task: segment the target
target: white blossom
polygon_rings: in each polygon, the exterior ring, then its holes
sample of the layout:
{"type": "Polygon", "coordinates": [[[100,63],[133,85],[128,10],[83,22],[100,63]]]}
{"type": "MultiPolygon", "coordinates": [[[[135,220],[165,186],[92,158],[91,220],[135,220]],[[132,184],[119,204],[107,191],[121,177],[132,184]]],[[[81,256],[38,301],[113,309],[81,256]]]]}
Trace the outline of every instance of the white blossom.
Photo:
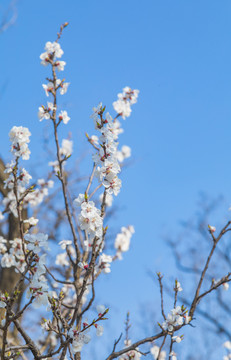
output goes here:
{"type": "Polygon", "coordinates": [[[122,145],[121,151],[117,151],[116,156],[119,162],[123,162],[125,159],[130,157],[131,155],[131,148],[128,146],[124,145],[123,147],[122,145]]]}
{"type": "Polygon", "coordinates": [[[17,157],[22,157],[23,160],[28,160],[30,155],[30,151],[28,147],[28,143],[30,142],[29,137],[31,134],[28,128],[20,126],[18,127],[14,126],[11,130],[9,134],[10,140],[12,144],[11,147],[11,152],[17,157]]]}
{"type": "Polygon", "coordinates": [[[132,105],[137,102],[138,94],[139,94],[139,90],[132,90],[131,88],[127,87],[126,86],[123,90],[123,92],[118,94],[118,100],[114,102],[113,103],[114,110],[120,115],[121,115],[123,119],[130,116],[132,110],[131,109],[131,105],[132,105]]]}
{"type": "Polygon", "coordinates": [[[7,251],[7,248],[5,244],[7,243],[7,240],[5,239],[1,236],[0,237],[0,253],[3,254],[7,251]]]}
{"type": "Polygon", "coordinates": [[[66,247],[72,244],[72,241],[70,240],[63,240],[59,242],[59,245],[61,246],[61,250],[62,248],[63,250],[67,248],[66,247]]]}
{"type": "Polygon", "coordinates": [[[70,83],[66,82],[65,83],[61,83],[60,88],[60,94],[63,95],[67,92],[68,86],[69,88],[70,83]]]}
{"type": "Polygon", "coordinates": [[[98,315],[99,316],[100,316],[106,311],[106,307],[103,305],[97,305],[96,308],[98,315]]]}
{"type": "Polygon", "coordinates": [[[30,217],[30,218],[23,221],[25,223],[27,223],[32,226],[36,226],[39,220],[33,217],[30,217]]]}
{"type": "Polygon", "coordinates": [[[67,113],[67,111],[61,111],[58,116],[58,117],[61,122],[62,120],[64,124],[67,124],[69,122],[70,118],[67,113]]]}
{"type": "MultiPolygon", "coordinates": [[[[139,350],[138,346],[135,350],[131,350],[122,355],[119,359],[120,360],[128,360],[132,359],[135,360],[139,360],[141,357],[142,356],[140,352],[136,351],[137,350],[139,350]]],[[[130,346],[131,344],[131,340],[125,340],[124,342],[125,348],[130,346]]]]}
{"type": "Polygon", "coordinates": [[[67,139],[63,139],[62,141],[62,145],[60,149],[60,155],[67,157],[71,155],[73,150],[73,141],[67,139]]]}
{"type": "Polygon", "coordinates": [[[58,71],[63,71],[66,64],[66,62],[64,61],[56,61],[55,66],[57,67],[58,71]]]}
{"type": "Polygon", "coordinates": [[[131,226],[121,228],[121,231],[116,237],[114,245],[115,249],[117,249],[117,255],[121,260],[121,253],[124,252],[128,251],[130,246],[130,242],[132,235],[135,231],[133,226],[129,225],[131,226]]]}
{"type": "Polygon", "coordinates": [[[108,255],[107,255],[103,253],[104,254],[100,255],[99,260],[99,265],[98,265],[101,270],[105,273],[109,273],[111,272],[110,265],[112,261],[112,256],[108,255]]]}
{"type": "Polygon", "coordinates": [[[50,92],[53,92],[54,88],[54,84],[51,82],[47,83],[49,84],[42,84],[42,86],[44,90],[47,97],[48,97],[50,92]]]}
{"type": "Polygon", "coordinates": [[[36,234],[25,234],[24,239],[28,242],[27,246],[28,250],[32,250],[33,252],[37,253],[41,251],[41,248],[48,250],[48,244],[47,239],[48,241],[48,235],[42,233],[38,233],[36,234]]]}
{"type": "Polygon", "coordinates": [[[179,292],[183,291],[183,290],[179,281],[177,280],[176,279],[175,285],[175,289],[179,292]]]}
{"type": "Polygon", "coordinates": [[[97,145],[99,144],[99,140],[97,136],[93,135],[89,138],[89,139],[92,144],[97,145]]]}
{"type": "Polygon", "coordinates": [[[47,107],[43,106],[39,107],[38,117],[41,122],[44,119],[49,120],[51,116],[50,111],[52,111],[56,108],[55,107],[52,102],[47,102],[47,107]]]}
{"type": "MultiPolygon", "coordinates": [[[[160,349],[157,345],[153,345],[155,346],[151,347],[150,351],[153,356],[154,359],[156,360],[158,357],[160,349]]],[[[165,360],[166,358],[166,351],[162,350],[160,353],[159,360],[165,360]]]]}
{"type": "Polygon", "coordinates": [[[102,325],[96,324],[95,323],[96,331],[96,335],[98,336],[102,336],[104,329],[102,325]]]}
{"type": "Polygon", "coordinates": [[[1,261],[1,265],[4,269],[4,267],[9,268],[15,265],[15,257],[11,254],[5,253],[2,258],[1,261]]]}
{"type": "Polygon", "coordinates": [[[173,331],[175,326],[177,326],[181,325],[185,322],[184,319],[185,319],[184,315],[180,306],[175,307],[177,308],[172,309],[170,313],[167,315],[167,319],[162,323],[162,327],[164,330],[173,331]]]}
{"type": "MultiPolygon", "coordinates": [[[[107,193],[106,194],[105,201],[105,205],[109,207],[111,207],[113,202],[113,196],[111,194],[107,193]]],[[[102,203],[104,195],[103,192],[99,197],[100,202],[102,203]]]]}
{"type": "Polygon", "coordinates": [[[60,253],[62,254],[58,254],[56,257],[56,259],[55,264],[57,265],[64,266],[68,266],[69,264],[68,257],[66,253],[60,253]]]}
{"type": "Polygon", "coordinates": [[[223,343],[223,347],[224,347],[229,350],[231,350],[231,341],[225,341],[227,342],[223,343]]]}
{"type": "Polygon", "coordinates": [[[85,195],[80,193],[78,196],[79,197],[74,200],[74,204],[76,207],[81,206],[81,205],[86,199],[85,200],[85,195]]]}
{"type": "Polygon", "coordinates": [[[60,44],[56,42],[47,42],[45,46],[45,52],[40,55],[41,63],[42,65],[47,66],[50,62],[52,60],[56,60],[54,59],[59,58],[63,55],[63,51],[61,48],[60,44]]]}

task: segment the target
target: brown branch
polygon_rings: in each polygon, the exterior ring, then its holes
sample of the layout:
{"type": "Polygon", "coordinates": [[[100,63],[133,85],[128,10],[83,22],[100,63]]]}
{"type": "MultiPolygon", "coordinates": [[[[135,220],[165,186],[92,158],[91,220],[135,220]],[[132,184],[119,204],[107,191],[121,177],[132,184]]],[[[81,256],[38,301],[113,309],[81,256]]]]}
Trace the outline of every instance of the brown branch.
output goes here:
{"type": "Polygon", "coordinates": [[[162,280],[163,276],[161,276],[161,273],[157,273],[159,284],[160,288],[161,302],[161,310],[163,318],[166,320],[166,316],[164,312],[164,308],[163,295],[163,287],[162,280]]]}
{"type": "Polygon", "coordinates": [[[228,228],[231,223],[231,221],[229,221],[220,232],[217,238],[216,237],[215,239],[213,235],[213,245],[205,264],[203,271],[202,271],[200,279],[196,289],[195,295],[190,308],[189,315],[192,318],[195,311],[198,300],[201,287],[206,273],[208,269],[209,265],[210,262],[217,245],[219,241],[222,237],[227,231],[228,228]]]}

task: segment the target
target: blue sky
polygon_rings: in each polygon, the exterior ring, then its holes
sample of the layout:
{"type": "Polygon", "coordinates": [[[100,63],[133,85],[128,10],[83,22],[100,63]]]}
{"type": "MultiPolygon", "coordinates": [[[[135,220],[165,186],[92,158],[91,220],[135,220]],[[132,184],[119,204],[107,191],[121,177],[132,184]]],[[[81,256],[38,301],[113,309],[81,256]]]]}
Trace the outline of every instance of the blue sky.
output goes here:
{"type": "MultiPolygon", "coordinates": [[[[137,311],[139,303],[153,299],[158,307],[158,292],[147,274],[147,270],[161,270],[167,277],[174,272],[174,263],[169,250],[160,236],[164,233],[176,233],[180,219],[186,219],[195,211],[199,192],[203,191],[212,196],[223,194],[227,201],[227,209],[230,204],[230,168],[231,74],[230,70],[231,58],[230,44],[231,32],[231,4],[229,0],[217,1],[213,0],[175,1],[139,0],[57,1],[21,1],[17,4],[18,18],[14,26],[0,36],[1,50],[0,102],[1,106],[1,156],[10,159],[8,138],[7,134],[13,125],[29,127],[32,134],[31,145],[32,155],[30,165],[41,155],[41,140],[45,123],[38,123],[37,108],[47,100],[41,86],[49,71],[40,65],[39,56],[48,40],[53,41],[61,23],[67,21],[71,24],[64,32],[61,42],[67,64],[64,75],[71,85],[67,94],[61,100],[71,119],[61,136],[65,137],[70,130],[73,137],[76,158],[85,147],[83,133],[94,134],[94,128],[90,118],[91,110],[100,101],[107,105],[107,109],[113,113],[112,104],[120,90],[127,85],[140,90],[139,102],[133,107],[132,116],[123,123],[125,131],[121,138],[121,143],[131,146],[133,163],[122,176],[123,188],[115,203],[123,209],[116,217],[114,225],[119,228],[124,225],[134,224],[136,231],[130,252],[124,256],[124,261],[114,265],[112,273],[99,286],[100,294],[106,287],[108,292],[108,303],[112,302],[116,313],[121,310],[118,325],[118,333],[127,310],[137,311]]],[[[0,11],[7,6],[8,1],[1,1],[0,11]]]]}

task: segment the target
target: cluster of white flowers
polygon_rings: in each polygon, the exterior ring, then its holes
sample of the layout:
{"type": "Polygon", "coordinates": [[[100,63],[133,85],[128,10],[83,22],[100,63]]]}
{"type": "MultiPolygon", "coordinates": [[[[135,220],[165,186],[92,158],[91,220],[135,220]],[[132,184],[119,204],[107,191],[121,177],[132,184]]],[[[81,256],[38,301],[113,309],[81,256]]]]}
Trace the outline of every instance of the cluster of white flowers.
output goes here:
{"type": "Polygon", "coordinates": [[[74,202],[75,206],[79,206],[81,207],[81,211],[78,217],[81,230],[85,231],[86,235],[86,239],[85,244],[86,248],[91,247],[92,244],[94,239],[97,238],[97,244],[101,244],[100,243],[102,239],[103,229],[103,221],[101,216],[101,212],[100,210],[96,208],[95,203],[92,201],[86,201],[84,194],[79,194],[78,198],[74,200],[74,202]]]}
{"type": "Polygon", "coordinates": [[[23,221],[25,224],[29,224],[31,226],[36,226],[39,220],[33,217],[30,217],[30,218],[23,221]]]}
{"type": "Polygon", "coordinates": [[[0,243],[0,245],[1,253],[4,254],[1,259],[1,265],[4,269],[4,267],[9,268],[13,266],[14,266],[16,270],[24,271],[26,263],[25,264],[25,259],[24,254],[22,248],[22,243],[21,239],[17,238],[13,239],[15,240],[10,240],[9,243],[11,245],[9,249],[9,252],[7,252],[7,248],[4,244],[8,243],[5,239],[1,238],[0,243]]]}
{"type": "MultiPolygon", "coordinates": [[[[42,65],[46,66],[49,64],[53,65],[59,71],[63,71],[66,64],[66,62],[57,59],[61,58],[64,53],[59,43],[55,41],[56,42],[47,42],[45,46],[45,52],[40,55],[41,63],[42,65]]],[[[60,79],[53,80],[55,81],[50,81],[46,84],[41,85],[43,88],[47,97],[49,96],[49,94],[59,89],[61,95],[64,95],[66,93],[70,83],[64,81],[60,79]]],[[[50,102],[48,102],[46,107],[42,105],[39,109],[38,115],[40,122],[44,119],[50,120],[51,116],[50,112],[56,110],[56,107],[50,102]]],[[[59,122],[63,121],[64,124],[67,124],[70,119],[66,111],[61,110],[58,116],[59,122]]]]}
{"type": "MultiPolygon", "coordinates": [[[[65,252],[57,254],[55,263],[57,264],[55,265],[65,266],[69,266],[69,260],[66,250],[65,252]]],[[[59,244],[64,251],[67,247],[68,245],[68,250],[74,260],[76,254],[74,248],[71,244],[72,244],[72,241],[68,240],[62,240],[59,244]]]]}
{"type": "MultiPolygon", "coordinates": [[[[26,250],[32,252],[34,263],[31,270],[31,275],[30,284],[27,293],[27,297],[29,298],[33,295],[33,305],[36,309],[43,305],[47,306],[49,304],[48,299],[49,295],[51,298],[52,294],[49,289],[45,276],[46,270],[45,266],[46,262],[46,254],[39,256],[40,250],[49,250],[48,245],[48,235],[41,233],[34,233],[30,234],[28,233],[24,235],[25,242],[24,245],[26,250]]],[[[37,223],[37,219],[29,218],[27,222],[31,225],[37,223]]],[[[15,244],[15,240],[11,243],[15,244]]]]}
{"type": "Polygon", "coordinates": [[[30,151],[28,147],[28,143],[30,142],[29,137],[31,134],[27,127],[18,126],[20,127],[14,126],[11,130],[9,134],[10,140],[12,144],[11,145],[11,152],[17,157],[22,157],[23,160],[28,160],[30,155],[30,151]]]}
{"type": "Polygon", "coordinates": [[[129,146],[125,145],[123,147],[122,145],[121,151],[117,151],[116,155],[119,162],[122,163],[125,159],[130,157],[131,155],[131,148],[129,146]]]}
{"type": "Polygon", "coordinates": [[[65,82],[61,81],[63,80],[57,79],[55,82],[55,84],[51,82],[49,82],[46,84],[42,84],[42,86],[44,90],[47,97],[49,97],[49,93],[55,93],[53,92],[59,89],[60,95],[64,95],[67,91],[70,84],[71,83],[65,82]]]}
{"type": "Polygon", "coordinates": [[[105,273],[109,273],[111,272],[111,268],[110,268],[112,260],[112,256],[108,255],[107,255],[103,253],[103,254],[100,255],[99,260],[98,266],[95,269],[96,274],[99,268],[100,269],[105,273]]]}
{"type": "MultiPolygon", "coordinates": [[[[83,327],[81,331],[79,331],[73,326],[69,331],[69,335],[71,339],[73,339],[72,343],[72,347],[73,353],[76,353],[81,351],[84,344],[88,344],[91,340],[91,336],[89,335],[90,329],[89,324],[90,326],[88,319],[83,320],[83,327]]],[[[103,326],[98,324],[97,322],[94,322],[94,326],[96,329],[96,335],[98,336],[102,336],[103,332],[103,326]]],[[[104,305],[99,305],[96,307],[97,309],[99,319],[102,316],[106,309],[104,305]]]]}
{"type": "MultiPolygon", "coordinates": [[[[73,150],[73,141],[72,141],[68,139],[63,139],[62,142],[62,144],[59,150],[59,153],[62,158],[62,163],[63,169],[66,162],[65,160],[72,154],[73,150]]],[[[53,167],[53,171],[56,173],[59,173],[60,169],[59,164],[59,160],[49,161],[48,165],[53,167]]]]}
{"type": "MultiPolygon", "coordinates": [[[[45,266],[46,262],[46,254],[43,254],[39,259],[36,264],[36,267],[33,268],[34,273],[30,282],[30,284],[29,288],[27,292],[27,298],[30,298],[32,295],[34,298],[33,304],[34,308],[38,308],[42,306],[42,305],[46,306],[49,304],[48,299],[48,297],[52,297],[52,293],[49,289],[46,278],[45,277],[46,270],[45,266]]],[[[40,242],[44,242],[44,237],[42,241],[40,242]]],[[[34,248],[37,250],[35,244],[34,248]]],[[[39,234],[42,235],[44,234],[39,234]]]]}
{"type": "MultiPolygon", "coordinates": [[[[40,187],[35,189],[34,188],[33,192],[29,192],[25,197],[23,203],[24,206],[29,205],[33,207],[38,206],[48,194],[48,188],[52,188],[54,184],[55,183],[51,180],[46,181],[43,179],[38,179],[37,184],[40,187]]],[[[15,195],[13,190],[11,190],[3,200],[2,202],[6,209],[9,209],[13,214],[16,218],[18,216],[17,211],[15,195]]],[[[18,188],[17,186],[18,194],[19,198],[21,194],[23,194],[26,189],[24,186],[20,186],[23,182],[18,179],[18,188]]],[[[30,175],[26,177],[27,180],[31,178],[30,175]]],[[[8,184],[9,182],[9,177],[7,180],[8,184]]]]}
{"type": "Polygon", "coordinates": [[[61,111],[58,116],[59,121],[63,121],[64,124],[67,124],[69,122],[70,118],[67,113],[67,111],[61,111]]]}
{"type": "Polygon", "coordinates": [[[117,235],[115,241],[114,246],[117,250],[116,256],[120,259],[122,259],[122,252],[125,252],[129,250],[130,242],[132,235],[135,231],[133,226],[129,225],[131,226],[121,228],[121,232],[117,235]]]}
{"type": "Polygon", "coordinates": [[[175,280],[175,286],[174,290],[178,292],[179,292],[183,291],[183,287],[182,289],[180,282],[177,280],[175,280]]]}
{"type": "MultiPolygon", "coordinates": [[[[104,117],[105,108],[102,107],[102,102],[95,109],[94,107],[92,117],[95,123],[95,127],[101,134],[100,138],[94,135],[90,137],[87,136],[90,143],[95,146],[100,142],[100,146],[97,153],[93,156],[93,160],[97,167],[95,175],[106,189],[107,194],[118,196],[121,186],[121,181],[118,177],[118,175],[121,170],[119,163],[125,161],[123,160],[131,156],[131,149],[127,146],[122,147],[121,151],[117,151],[118,144],[117,140],[120,133],[122,133],[121,125],[117,118],[113,119],[108,112],[104,117]]],[[[127,87],[123,89],[123,94],[118,94],[119,100],[113,103],[113,105],[116,111],[125,118],[128,111],[124,108],[131,110],[130,105],[136,103],[138,95],[138,90],[132,90],[127,87]],[[118,112],[119,107],[124,109],[118,112]]]]}
{"type": "Polygon", "coordinates": [[[139,90],[133,90],[129,87],[125,87],[123,90],[123,92],[118,94],[118,100],[114,102],[113,103],[114,110],[124,119],[130,116],[132,110],[131,109],[131,105],[135,104],[137,101],[139,90]]]}
{"type": "MultiPolygon", "coordinates": [[[[48,188],[53,186],[54,182],[50,180],[46,182],[43,178],[38,180],[38,185],[41,188],[32,189],[26,193],[26,187],[29,183],[32,178],[26,169],[18,169],[18,162],[12,159],[11,163],[6,165],[5,173],[9,174],[7,179],[4,182],[4,188],[8,188],[9,190],[6,197],[3,199],[2,203],[5,207],[5,211],[10,210],[16,218],[18,216],[17,209],[17,205],[15,195],[15,190],[14,186],[16,180],[17,184],[17,195],[19,199],[23,194],[23,205],[25,208],[28,204],[31,206],[35,206],[41,203],[44,197],[48,195],[48,188]]],[[[14,126],[11,130],[9,134],[12,145],[11,150],[17,158],[22,157],[22,159],[29,159],[30,150],[28,149],[28,145],[30,133],[27,128],[19,127],[14,126]]],[[[1,215],[1,219],[3,218],[1,215]]]]}
{"type": "Polygon", "coordinates": [[[20,196],[24,193],[26,189],[26,185],[28,185],[30,180],[32,177],[31,176],[24,168],[20,170],[14,168],[17,166],[15,161],[12,161],[6,165],[5,173],[9,174],[7,179],[4,182],[4,188],[7,188],[11,191],[8,191],[7,195],[3,200],[3,205],[13,213],[16,218],[18,216],[17,211],[16,204],[16,200],[14,190],[14,185],[16,185],[18,197],[20,198],[20,196]],[[12,173],[16,170],[19,173],[17,174],[12,173]],[[14,184],[16,180],[17,184],[14,184]]]}
{"type": "Polygon", "coordinates": [[[182,307],[178,306],[176,308],[172,309],[170,313],[167,316],[167,320],[162,323],[162,327],[163,329],[171,332],[172,331],[173,331],[175,326],[179,326],[184,324],[188,324],[189,323],[191,319],[182,307]]]}
{"type": "Polygon", "coordinates": [[[81,351],[84,344],[88,344],[90,341],[92,336],[88,335],[89,329],[85,330],[85,332],[83,333],[78,332],[76,328],[74,327],[73,326],[70,330],[69,334],[72,339],[73,339],[72,344],[72,350],[74,354],[81,351]]]}
{"type": "Polygon", "coordinates": [[[27,249],[32,251],[36,254],[38,254],[42,249],[48,250],[48,235],[46,234],[41,233],[38,233],[34,234],[25,234],[25,236],[24,237],[27,242],[27,249]]]}
{"type": "MultiPolygon", "coordinates": [[[[107,207],[111,207],[113,202],[113,195],[112,195],[108,193],[107,192],[105,199],[105,204],[107,207]]],[[[99,199],[101,203],[102,203],[104,196],[103,192],[101,195],[100,193],[99,199]]]]}
{"type": "Polygon", "coordinates": [[[7,240],[5,239],[1,236],[0,237],[0,254],[4,254],[7,250],[7,248],[5,244],[7,243],[7,240]]]}
{"type": "MultiPolygon", "coordinates": [[[[0,253],[3,255],[1,259],[1,266],[9,268],[13,266],[16,271],[24,272],[26,266],[25,257],[23,250],[22,241],[19,237],[9,241],[9,249],[7,252],[7,245],[6,247],[7,241],[2,236],[0,239],[0,253]]],[[[48,245],[47,241],[49,236],[42,233],[38,233],[36,234],[25,234],[24,237],[25,240],[24,247],[25,250],[33,251],[36,255],[38,260],[38,254],[42,249],[48,250],[48,245]]],[[[37,219],[29,218],[23,222],[27,222],[32,226],[37,224],[37,219]]],[[[42,264],[38,262],[37,267],[42,264]]],[[[43,266],[43,272],[45,272],[45,268],[43,266]]]]}
{"type": "Polygon", "coordinates": [[[163,350],[160,352],[160,349],[157,345],[153,345],[155,346],[151,347],[150,351],[154,359],[157,360],[157,358],[160,360],[166,360],[166,355],[167,357],[166,351],[163,350]],[[159,352],[161,353],[159,355],[159,352]],[[157,357],[159,356],[159,358],[157,357]]]}
{"type": "Polygon", "coordinates": [[[107,113],[103,121],[103,111],[102,107],[95,108],[92,116],[94,120],[97,129],[101,132],[100,141],[101,143],[99,151],[93,156],[93,160],[97,166],[95,174],[99,181],[103,183],[103,184],[106,189],[107,193],[117,196],[120,190],[121,186],[121,181],[117,176],[121,169],[117,159],[117,148],[118,144],[116,141],[118,138],[119,132],[118,119],[113,120],[109,113],[107,113]]]}
{"type": "MultiPolygon", "coordinates": [[[[161,350],[160,352],[160,348],[156,345],[153,345],[150,350],[151,353],[154,359],[155,360],[159,359],[160,360],[166,360],[167,355],[165,350],[161,350]]],[[[169,355],[169,358],[171,358],[171,360],[177,360],[177,356],[176,352],[172,350],[169,355]]],[[[182,340],[182,336],[173,336],[172,338],[173,342],[180,343],[182,340]]]]}
{"type": "MultiPolygon", "coordinates": [[[[22,169],[21,169],[19,174],[17,178],[17,184],[20,188],[22,193],[22,188],[29,184],[30,179],[32,179],[32,177],[24,168],[22,169]]],[[[14,177],[12,171],[4,182],[4,188],[13,189],[14,187],[14,177]]],[[[9,163],[8,166],[5,171],[7,173],[9,173],[11,169],[10,168],[9,163]]]]}
{"type": "MultiPolygon", "coordinates": [[[[127,352],[120,357],[119,360],[128,360],[132,359],[134,360],[138,360],[140,359],[142,355],[139,351],[139,349],[137,346],[136,350],[132,350],[127,352]]],[[[130,346],[132,344],[131,340],[125,340],[124,342],[125,348],[130,346]]]]}
{"type": "MultiPolygon", "coordinates": [[[[51,60],[55,60],[57,58],[61,58],[63,54],[63,51],[59,43],[55,41],[56,42],[47,42],[45,45],[45,52],[40,55],[41,63],[42,65],[47,66],[51,60]]],[[[64,63],[63,66],[65,65],[65,62],[62,63],[64,63]]],[[[60,61],[59,62],[60,64],[60,61]]]]}
{"type": "Polygon", "coordinates": [[[54,110],[55,108],[55,107],[52,102],[47,102],[47,106],[46,108],[43,104],[40,108],[39,106],[38,117],[41,122],[44,119],[48,120],[52,117],[51,116],[50,112],[54,110]]]}
{"type": "Polygon", "coordinates": [[[63,139],[62,141],[62,145],[60,149],[60,155],[66,157],[70,156],[72,154],[73,148],[73,141],[72,141],[68,139],[63,139]]]}
{"type": "Polygon", "coordinates": [[[90,143],[96,146],[99,144],[99,138],[95,135],[93,135],[88,139],[90,143]]]}
{"type": "Polygon", "coordinates": [[[24,203],[27,204],[28,204],[33,207],[37,206],[42,203],[42,202],[47,195],[48,197],[49,190],[47,189],[52,188],[53,188],[54,184],[54,180],[50,180],[46,181],[45,179],[38,179],[37,182],[37,186],[40,186],[34,190],[35,191],[28,193],[26,197],[24,203]]]}
{"type": "Polygon", "coordinates": [[[171,360],[177,360],[177,355],[174,351],[170,351],[172,352],[168,355],[171,357],[171,360]]]}
{"type": "Polygon", "coordinates": [[[13,190],[12,190],[8,192],[7,196],[3,199],[2,203],[8,211],[8,208],[16,218],[17,217],[18,217],[17,209],[17,205],[14,192],[13,190]]]}

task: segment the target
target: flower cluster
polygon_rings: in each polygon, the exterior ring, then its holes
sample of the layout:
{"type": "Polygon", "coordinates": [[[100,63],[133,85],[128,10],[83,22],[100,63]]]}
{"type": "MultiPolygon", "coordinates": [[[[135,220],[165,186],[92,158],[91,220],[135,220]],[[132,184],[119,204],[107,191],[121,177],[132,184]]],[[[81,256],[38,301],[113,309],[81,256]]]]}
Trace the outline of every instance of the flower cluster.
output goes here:
{"type": "MultiPolygon", "coordinates": [[[[139,349],[137,346],[136,350],[131,350],[122,355],[119,359],[120,360],[128,360],[132,359],[134,360],[138,360],[140,359],[142,355],[139,351],[139,349]]],[[[125,340],[124,342],[125,348],[130,346],[132,343],[130,339],[129,340],[125,340]]]]}
{"type": "Polygon", "coordinates": [[[67,158],[68,157],[72,154],[73,150],[73,142],[71,140],[67,139],[63,139],[62,141],[62,145],[60,149],[60,155],[67,158]]]}
{"type": "Polygon", "coordinates": [[[43,104],[40,108],[39,106],[38,117],[41,122],[44,119],[49,120],[51,117],[51,112],[55,110],[53,109],[57,109],[56,108],[53,104],[54,103],[48,102],[47,101],[47,105],[46,108],[43,104]]]}
{"type": "MultiPolygon", "coordinates": [[[[40,55],[41,63],[43,66],[47,66],[51,61],[55,61],[57,57],[58,58],[61,58],[64,52],[63,51],[61,48],[60,44],[57,42],[47,42],[45,45],[45,52],[40,55]]],[[[64,70],[64,67],[66,63],[63,61],[56,61],[55,66],[57,66],[58,70],[64,70]]]]}
{"type": "Polygon", "coordinates": [[[117,151],[116,157],[117,155],[117,160],[121,163],[126,159],[130,157],[131,155],[131,148],[129,146],[125,145],[123,145],[121,149],[121,151],[117,151]]]}
{"type": "Polygon", "coordinates": [[[129,87],[125,87],[123,90],[123,92],[118,94],[118,100],[113,103],[114,110],[124,119],[130,116],[132,110],[131,109],[131,105],[135,104],[137,101],[139,90],[133,90],[129,87]]]}
{"type": "Polygon", "coordinates": [[[37,185],[36,189],[28,194],[27,195],[24,202],[26,204],[28,204],[33,207],[37,206],[42,203],[42,202],[46,196],[48,196],[49,191],[48,189],[53,187],[54,185],[54,184],[53,180],[46,180],[42,178],[37,180],[37,185]]]}
{"type": "Polygon", "coordinates": [[[9,242],[10,246],[9,252],[7,252],[7,247],[3,244],[8,242],[2,238],[1,242],[3,246],[0,246],[4,254],[1,259],[1,265],[4,269],[4,267],[9,268],[13,266],[18,270],[23,271],[24,271],[26,263],[25,262],[25,258],[22,247],[22,240],[19,238],[15,238],[14,240],[10,240],[9,242]]]}
{"type": "MultiPolygon", "coordinates": [[[[107,255],[103,253],[103,254],[100,255],[99,259],[98,268],[102,270],[105,273],[109,273],[111,272],[110,265],[111,267],[112,257],[113,256],[107,255]]],[[[96,267],[95,271],[97,272],[98,269],[96,267]]]]}
{"type": "MultiPolygon", "coordinates": [[[[17,178],[17,184],[20,188],[21,189],[25,187],[25,186],[29,184],[30,179],[32,179],[31,175],[23,168],[20,172],[17,178]]],[[[4,182],[4,188],[13,189],[14,187],[14,178],[13,173],[11,172],[7,179],[4,182]]],[[[9,167],[4,171],[7,173],[9,173],[9,167]]],[[[12,171],[12,169],[10,170],[12,171]]]]}
{"type": "Polygon", "coordinates": [[[42,249],[43,248],[46,250],[48,250],[48,244],[47,240],[48,240],[48,234],[38,233],[36,234],[25,234],[25,236],[24,237],[27,242],[27,249],[32,251],[36,254],[38,254],[42,249]]]}
{"type": "MultiPolygon", "coordinates": [[[[61,58],[64,53],[59,43],[57,41],[53,42],[47,42],[45,46],[45,52],[40,55],[41,63],[42,65],[46,66],[49,64],[55,69],[59,71],[63,71],[66,64],[66,62],[57,59],[61,58]]],[[[57,90],[59,90],[60,94],[63,95],[66,93],[70,83],[66,82],[63,80],[54,78],[53,80],[49,80],[48,84],[43,84],[42,86],[44,90],[47,97],[49,97],[50,92],[54,95],[57,90]]],[[[48,102],[46,107],[42,105],[39,109],[38,115],[40,122],[44,119],[51,119],[51,112],[56,111],[56,106],[50,102],[48,102]]],[[[70,119],[66,111],[61,111],[58,116],[59,122],[63,121],[64,124],[67,124],[70,119]]]]}
{"type": "Polygon", "coordinates": [[[95,203],[92,201],[87,201],[85,198],[84,194],[79,194],[78,198],[74,200],[74,204],[81,207],[81,211],[78,217],[81,230],[85,231],[87,237],[85,243],[86,247],[91,247],[94,239],[96,239],[96,244],[100,244],[102,240],[103,230],[103,221],[101,216],[101,212],[100,210],[96,208],[95,203]]]}
{"type": "Polygon", "coordinates": [[[93,156],[93,160],[97,166],[95,174],[99,181],[103,184],[106,189],[107,193],[111,194],[118,195],[121,187],[121,181],[117,176],[120,171],[120,166],[117,159],[117,148],[118,144],[116,141],[118,138],[119,132],[118,119],[113,120],[109,113],[106,114],[105,119],[103,119],[103,111],[102,106],[95,109],[92,116],[95,122],[97,129],[101,132],[100,141],[101,142],[99,151],[93,156]]]}
{"type": "Polygon", "coordinates": [[[176,308],[172,309],[170,313],[167,315],[167,319],[162,323],[162,329],[172,332],[174,329],[174,327],[189,323],[191,319],[190,318],[185,310],[185,308],[183,307],[177,306],[176,308]]]}
{"type": "MultiPolygon", "coordinates": [[[[167,356],[167,354],[165,350],[161,350],[159,346],[155,345],[153,345],[150,349],[150,353],[151,353],[154,359],[155,360],[159,359],[160,360],[166,360],[167,356]]],[[[179,343],[182,341],[182,337],[184,336],[173,336],[172,339],[173,343],[179,343]]],[[[172,350],[169,355],[169,358],[171,358],[171,360],[177,360],[177,354],[172,350]]]]}
{"type": "Polygon", "coordinates": [[[102,336],[103,332],[103,326],[98,324],[99,319],[100,320],[104,320],[103,316],[105,315],[108,310],[103,305],[99,305],[95,308],[97,308],[98,315],[98,319],[93,321],[92,323],[89,323],[87,319],[84,320],[82,324],[82,329],[83,330],[79,331],[73,326],[69,331],[69,335],[72,340],[72,347],[73,353],[76,353],[81,351],[84,344],[88,344],[91,340],[91,336],[89,335],[90,329],[93,325],[96,329],[96,335],[98,336],[102,336]]]}
{"type": "MultiPolygon", "coordinates": [[[[48,189],[53,187],[54,183],[52,180],[45,181],[44,179],[38,179],[37,184],[37,188],[30,192],[26,193],[23,203],[24,208],[28,205],[32,207],[38,206],[48,194],[48,189]]],[[[13,214],[16,218],[18,215],[17,210],[17,206],[15,196],[13,189],[14,179],[12,172],[5,182],[5,187],[7,187],[11,190],[7,194],[7,196],[3,200],[3,204],[7,210],[9,209],[13,214]]],[[[21,169],[17,178],[17,187],[18,197],[25,193],[26,189],[25,187],[29,182],[32,177],[25,169],[21,169]]],[[[5,172],[10,173],[10,171],[13,172],[13,167],[15,166],[14,162],[11,162],[6,169],[5,172]]]]}
{"type": "MultiPolygon", "coordinates": [[[[48,304],[48,297],[52,297],[52,293],[49,290],[49,289],[46,278],[45,277],[46,270],[45,266],[46,262],[46,254],[44,254],[40,257],[36,256],[36,264],[33,268],[33,275],[31,281],[30,279],[30,284],[29,288],[27,292],[27,296],[29,299],[32,295],[33,299],[33,304],[34,308],[38,308],[42,306],[42,305],[47,306],[48,304]]],[[[39,245],[42,246],[42,244],[39,245]]]]}
{"type": "Polygon", "coordinates": [[[166,351],[162,350],[161,352],[160,349],[157,345],[153,345],[155,346],[151,347],[150,351],[154,359],[155,360],[159,359],[160,360],[166,360],[166,355],[167,357],[166,351]]]}
{"type": "Polygon", "coordinates": [[[17,157],[22,157],[22,159],[27,160],[28,160],[30,155],[30,151],[28,147],[28,143],[30,142],[29,137],[31,134],[27,127],[18,126],[20,127],[14,126],[11,130],[9,134],[10,140],[12,144],[11,147],[11,152],[17,157]]]}
{"type": "Polygon", "coordinates": [[[135,231],[133,226],[129,225],[131,226],[121,228],[121,233],[119,233],[116,237],[114,245],[115,249],[117,249],[117,251],[116,256],[120,259],[122,259],[122,252],[125,252],[129,250],[130,242],[132,235],[135,231]]]}
{"type": "Polygon", "coordinates": [[[7,240],[3,238],[5,237],[1,236],[0,237],[0,254],[4,254],[7,250],[7,248],[5,244],[7,243],[7,240]]]}

